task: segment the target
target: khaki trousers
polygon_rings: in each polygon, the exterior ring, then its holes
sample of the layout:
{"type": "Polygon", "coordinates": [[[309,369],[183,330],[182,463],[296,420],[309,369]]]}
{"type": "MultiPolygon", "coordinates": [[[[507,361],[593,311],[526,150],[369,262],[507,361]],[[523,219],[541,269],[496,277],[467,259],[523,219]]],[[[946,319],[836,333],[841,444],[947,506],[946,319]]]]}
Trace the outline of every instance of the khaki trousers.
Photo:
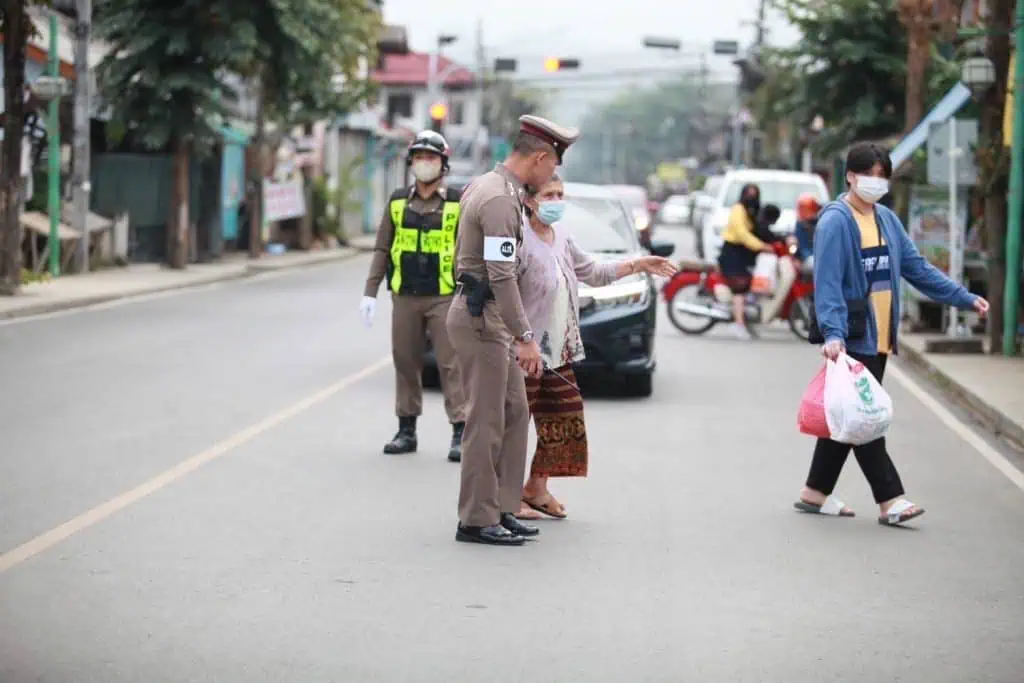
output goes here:
{"type": "Polygon", "coordinates": [[[446,320],[452,296],[431,296],[392,295],[392,353],[396,374],[396,413],[398,417],[417,417],[421,415],[423,391],[422,382],[423,358],[426,347],[426,334],[429,330],[440,373],[446,411],[450,424],[465,422],[463,390],[454,358],[454,351],[448,337],[446,320]]]}
{"type": "Polygon", "coordinates": [[[502,323],[495,304],[489,301],[481,318],[470,317],[463,297],[457,295],[448,313],[448,330],[466,395],[466,426],[462,441],[461,482],[459,501],[459,520],[465,526],[481,527],[499,524],[501,514],[519,512],[526,466],[530,419],[524,377],[511,351],[511,335],[502,323]]]}

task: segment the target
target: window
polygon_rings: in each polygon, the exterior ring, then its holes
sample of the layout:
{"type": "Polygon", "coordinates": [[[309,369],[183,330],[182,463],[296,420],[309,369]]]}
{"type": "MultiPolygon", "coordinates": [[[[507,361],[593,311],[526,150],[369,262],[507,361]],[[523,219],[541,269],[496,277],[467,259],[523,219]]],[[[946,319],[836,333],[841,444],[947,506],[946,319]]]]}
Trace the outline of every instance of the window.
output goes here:
{"type": "MultiPolygon", "coordinates": [[[[762,206],[769,204],[776,204],[780,209],[795,208],[799,196],[804,193],[810,193],[817,197],[822,203],[827,202],[828,197],[822,195],[820,186],[810,181],[756,181],[751,181],[760,188],[761,195],[760,200],[762,206]]],[[[740,191],[749,181],[734,181],[729,186],[727,191],[724,195],[723,206],[731,206],[739,201],[740,191]]]]}
{"type": "Polygon", "coordinates": [[[567,228],[580,248],[587,252],[598,254],[632,253],[638,250],[635,232],[632,222],[623,209],[621,203],[615,200],[591,197],[579,197],[567,196],[565,216],[557,225],[567,228]]]}
{"type": "Polygon", "coordinates": [[[396,117],[408,118],[412,118],[413,100],[411,95],[407,93],[397,93],[395,94],[389,94],[387,98],[387,113],[386,118],[389,125],[393,125],[396,117]]]}
{"type": "Polygon", "coordinates": [[[458,100],[452,102],[450,114],[450,123],[454,125],[462,125],[465,121],[465,103],[458,100]]]}

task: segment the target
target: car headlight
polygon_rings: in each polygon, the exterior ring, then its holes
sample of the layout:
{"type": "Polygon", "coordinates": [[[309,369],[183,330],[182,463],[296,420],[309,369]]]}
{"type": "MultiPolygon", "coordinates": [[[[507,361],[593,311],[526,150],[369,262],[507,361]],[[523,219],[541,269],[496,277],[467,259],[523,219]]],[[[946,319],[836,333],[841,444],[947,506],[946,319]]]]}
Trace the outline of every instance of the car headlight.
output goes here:
{"type": "Polygon", "coordinates": [[[581,310],[600,310],[612,307],[630,305],[642,305],[646,303],[650,294],[650,289],[646,279],[640,279],[611,285],[604,287],[581,289],[578,303],[581,310]]]}
{"type": "Polygon", "coordinates": [[[637,212],[634,216],[635,222],[635,226],[636,230],[641,231],[647,228],[649,224],[649,216],[645,213],[637,212]]]}

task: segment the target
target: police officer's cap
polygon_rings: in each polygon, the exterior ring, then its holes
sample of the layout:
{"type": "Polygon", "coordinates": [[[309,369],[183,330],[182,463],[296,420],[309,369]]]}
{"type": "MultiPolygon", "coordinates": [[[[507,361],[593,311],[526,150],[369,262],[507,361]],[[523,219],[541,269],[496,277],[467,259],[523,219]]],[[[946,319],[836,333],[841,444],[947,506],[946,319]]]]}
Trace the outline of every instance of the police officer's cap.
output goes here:
{"type": "Polygon", "coordinates": [[[580,131],[576,128],[564,127],[546,119],[532,115],[524,115],[519,118],[520,128],[520,133],[538,138],[552,146],[557,154],[560,164],[566,150],[579,139],[580,131]]]}

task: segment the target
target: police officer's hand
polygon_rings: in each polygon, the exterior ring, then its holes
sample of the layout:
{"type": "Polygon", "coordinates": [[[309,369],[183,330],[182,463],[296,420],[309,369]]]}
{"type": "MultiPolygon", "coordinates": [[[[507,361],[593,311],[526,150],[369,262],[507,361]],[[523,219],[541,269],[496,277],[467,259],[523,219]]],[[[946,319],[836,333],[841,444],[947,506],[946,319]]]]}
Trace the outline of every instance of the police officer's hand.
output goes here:
{"type": "Polygon", "coordinates": [[[532,340],[528,342],[516,341],[516,354],[518,362],[523,371],[529,376],[534,377],[540,377],[543,373],[543,361],[541,355],[539,346],[536,341],[532,340]]]}
{"type": "Polygon", "coordinates": [[[373,319],[375,314],[376,299],[373,297],[364,296],[360,303],[360,313],[364,323],[368,328],[372,326],[373,319]]]}

